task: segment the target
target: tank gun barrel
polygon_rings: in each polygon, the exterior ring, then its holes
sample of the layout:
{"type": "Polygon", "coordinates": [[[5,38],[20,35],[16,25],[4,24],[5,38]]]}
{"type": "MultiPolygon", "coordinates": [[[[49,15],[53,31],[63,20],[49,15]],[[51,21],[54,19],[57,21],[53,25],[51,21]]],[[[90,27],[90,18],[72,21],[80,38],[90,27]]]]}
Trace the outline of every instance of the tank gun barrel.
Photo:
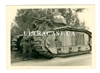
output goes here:
{"type": "Polygon", "coordinates": [[[47,22],[51,21],[46,19],[45,18],[41,19],[34,17],[31,18],[33,19],[41,21],[49,21],[47,22]]]}

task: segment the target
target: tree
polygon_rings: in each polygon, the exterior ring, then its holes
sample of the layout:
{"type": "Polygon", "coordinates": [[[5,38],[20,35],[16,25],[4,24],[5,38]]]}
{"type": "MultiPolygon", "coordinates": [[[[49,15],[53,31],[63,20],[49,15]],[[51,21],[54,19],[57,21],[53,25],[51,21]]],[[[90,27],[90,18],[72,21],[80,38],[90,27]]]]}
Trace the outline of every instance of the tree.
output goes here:
{"type": "MultiPolygon", "coordinates": [[[[23,31],[24,31],[28,28],[31,30],[35,29],[36,26],[35,25],[43,26],[41,25],[43,25],[42,22],[31,18],[34,17],[35,17],[42,20],[45,18],[46,19],[52,20],[53,18],[53,13],[55,10],[56,9],[52,9],[48,8],[50,9],[18,9],[17,11],[17,15],[15,17],[15,22],[17,25],[18,26],[13,26],[11,30],[11,34],[13,35],[17,35],[23,33],[23,31]],[[35,24],[34,22],[35,20],[35,24]]],[[[74,9],[68,8],[57,8],[59,9],[56,8],[66,20],[66,23],[68,24],[65,24],[76,28],[81,26],[83,24],[85,27],[85,23],[84,22],[80,22],[79,18],[78,17],[78,12],[83,12],[84,10],[84,8],[72,8],[74,9]]],[[[45,24],[51,26],[49,25],[52,25],[47,22],[45,22],[45,24]]],[[[41,27],[42,28],[45,26],[41,27]]]]}

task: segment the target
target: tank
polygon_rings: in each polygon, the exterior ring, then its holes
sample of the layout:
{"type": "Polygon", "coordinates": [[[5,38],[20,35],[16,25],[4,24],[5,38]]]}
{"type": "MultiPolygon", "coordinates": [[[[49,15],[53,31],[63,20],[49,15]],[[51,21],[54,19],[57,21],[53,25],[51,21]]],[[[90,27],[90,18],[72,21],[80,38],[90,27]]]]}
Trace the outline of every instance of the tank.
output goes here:
{"type": "MultiPolygon", "coordinates": [[[[83,29],[79,29],[73,28],[69,26],[60,27],[56,25],[58,24],[61,25],[63,24],[66,25],[65,21],[62,17],[63,16],[60,16],[61,18],[58,19],[58,18],[56,20],[56,16],[55,17],[55,22],[53,22],[53,25],[56,26],[52,28],[48,30],[49,29],[45,30],[48,32],[48,35],[44,36],[43,35],[33,36],[34,40],[34,45],[33,49],[37,52],[38,52],[39,55],[41,55],[46,58],[51,58],[49,59],[56,57],[62,57],[76,55],[90,53],[92,49],[91,42],[92,37],[92,33],[90,31],[83,29]],[[57,23],[57,20],[58,20],[61,19],[61,23],[59,20],[57,23]]],[[[11,42],[14,43],[13,48],[14,50],[15,46],[14,48],[15,44],[16,40],[11,42]]],[[[38,19],[33,17],[33,19],[41,21],[43,20],[38,19]]],[[[51,22],[47,20],[45,20],[48,22],[51,22]]],[[[20,39],[22,36],[21,34],[20,39]]],[[[44,27],[43,24],[42,26],[44,27]]],[[[58,16],[59,17],[59,15],[57,15],[58,16]]],[[[18,36],[17,38],[19,38],[18,36]]],[[[18,48],[17,46],[16,48],[18,48]]],[[[17,45],[18,47],[18,44],[17,45]]]]}

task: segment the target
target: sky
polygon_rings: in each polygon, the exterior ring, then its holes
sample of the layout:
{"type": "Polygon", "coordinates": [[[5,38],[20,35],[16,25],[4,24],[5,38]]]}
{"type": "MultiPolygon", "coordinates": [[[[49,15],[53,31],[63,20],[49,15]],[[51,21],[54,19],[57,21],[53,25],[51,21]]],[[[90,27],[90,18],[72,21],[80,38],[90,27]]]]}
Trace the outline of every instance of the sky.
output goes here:
{"type": "Polygon", "coordinates": [[[90,9],[85,9],[84,12],[78,14],[78,16],[80,20],[81,21],[85,21],[85,25],[90,28],[89,29],[91,32],[93,29],[94,24],[95,26],[94,21],[94,13],[93,8],[88,8],[90,9]]]}
{"type": "MultiPolygon", "coordinates": [[[[94,26],[94,13],[93,8],[88,8],[83,11],[84,12],[78,13],[78,16],[80,20],[81,21],[85,21],[85,24],[88,28],[89,26],[89,31],[92,31],[94,26]]],[[[12,23],[17,13],[17,8],[13,8],[9,10],[8,11],[9,16],[8,14],[9,17],[8,24],[11,24],[11,21],[12,23]]]]}

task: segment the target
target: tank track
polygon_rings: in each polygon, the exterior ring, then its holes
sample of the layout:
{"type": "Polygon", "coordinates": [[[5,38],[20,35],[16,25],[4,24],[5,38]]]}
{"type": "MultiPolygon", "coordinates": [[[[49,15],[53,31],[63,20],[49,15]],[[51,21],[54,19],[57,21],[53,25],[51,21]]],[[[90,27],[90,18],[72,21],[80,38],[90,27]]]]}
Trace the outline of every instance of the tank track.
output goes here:
{"type": "Polygon", "coordinates": [[[90,50],[88,51],[76,52],[63,54],[56,54],[53,56],[58,57],[66,57],[78,55],[85,54],[89,54],[91,51],[90,50]]]}
{"type": "Polygon", "coordinates": [[[40,54],[46,58],[50,59],[54,57],[54,56],[45,45],[44,49],[45,47],[45,50],[41,50],[43,49],[41,46],[42,49],[40,50],[36,49],[37,53],[38,51],[39,53],[40,54]]]}
{"type": "Polygon", "coordinates": [[[38,51],[39,53],[40,54],[44,56],[46,58],[50,59],[54,57],[49,51],[38,51]]]}

